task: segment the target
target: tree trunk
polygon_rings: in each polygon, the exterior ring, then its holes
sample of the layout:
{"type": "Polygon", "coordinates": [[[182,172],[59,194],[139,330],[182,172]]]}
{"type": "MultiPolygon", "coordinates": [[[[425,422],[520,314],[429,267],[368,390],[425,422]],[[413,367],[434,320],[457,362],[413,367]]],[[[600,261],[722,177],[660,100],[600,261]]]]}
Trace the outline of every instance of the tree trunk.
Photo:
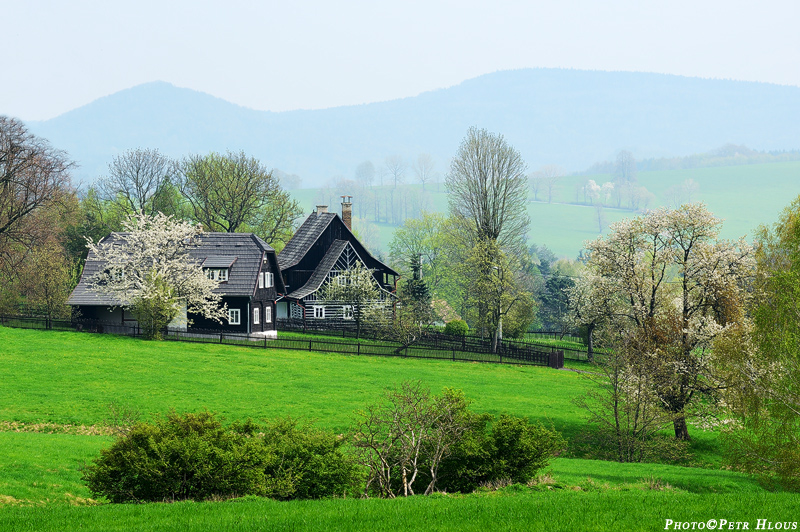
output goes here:
{"type": "Polygon", "coordinates": [[[690,437],[688,431],[688,427],[686,423],[685,417],[681,415],[681,416],[676,418],[673,422],[675,435],[676,439],[684,441],[690,441],[690,437]]]}
{"type": "Polygon", "coordinates": [[[593,340],[593,332],[595,328],[595,324],[591,324],[587,326],[587,337],[588,335],[587,344],[587,359],[590,363],[594,361],[593,340]]]}
{"type": "Polygon", "coordinates": [[[502,316],[498,322],[493,339],[492,346],[492,352],[497,354],[502,338],[502,316]]]}

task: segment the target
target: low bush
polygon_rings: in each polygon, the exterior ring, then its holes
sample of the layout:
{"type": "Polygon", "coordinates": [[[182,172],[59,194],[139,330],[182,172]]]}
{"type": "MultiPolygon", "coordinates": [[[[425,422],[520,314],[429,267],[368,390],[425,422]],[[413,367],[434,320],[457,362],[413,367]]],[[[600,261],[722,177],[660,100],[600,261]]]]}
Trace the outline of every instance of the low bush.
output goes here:
{"type": "Polygon", "coordinates": [[[211,412],[180,414],[172,412],[165,418],[157,418],[151,423],[138,423],[125,435],[121,436],[83,471],[82,478],[95,496],[104,496],[112,502],[127,502],[201,500],[248,495],[256,495],[280,499],[313,498],[348,493],[358,481],[355,466],[341,450],[341,439],[330,433],[300,425],[292,420],[280,420],[263,427],[249,421],[225,427],[211,412]]]}
{"type": "Polygon", "coordinates": [[[463,320],[452,320],[445,325],[444,333],[449,335],[456,336],[466,336],[469,330],[467,323],[463,320]]]}
{"type": "Polygon", "coordinates": [[[447,459],[443,461],[440,488],[452,492],[471,492],[483,485],[488,485],[503,481],[524,484],[535,478],[538,472],[547,466],[550,459],[565,447],[565,441],[557,431],[545,427],[539,423],[535,424],[524,418],[503,414],[496,419],[487,414],[474,414],[471,423],[471,427],[447,459]]]}

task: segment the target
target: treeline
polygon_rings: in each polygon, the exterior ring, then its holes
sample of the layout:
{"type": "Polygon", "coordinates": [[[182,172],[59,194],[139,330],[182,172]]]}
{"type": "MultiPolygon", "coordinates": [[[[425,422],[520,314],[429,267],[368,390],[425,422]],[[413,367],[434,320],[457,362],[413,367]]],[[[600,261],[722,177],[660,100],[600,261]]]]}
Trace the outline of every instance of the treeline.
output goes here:
{"type": "Polygon", "coordinates": [[[302,212],[298,203],[284,190],[280,179],[256,159],[242,152],[212,153],[205,155],[188,155],[180,161],[168,158],[155,149],[128,150],[110,160],[107,173],[86,190],[80,191],[71,183],[70,172],[74,165],[65,153],[51,147],[47,141],[30,134],[19,120],[0,116],[0,312],[15,313],[20,311],[55,317],[70,315],[66,299],[78,281],[87,252],[87,238],[95,242],[111,233],[122,229],[124,221],[134,214],[153,215],[157,213],[202,225],[205,231],[255,233],[279,251],[291,237],[302,212]]]}
{"type": "MultiPolygon", "coordinates": [[[[754,150],[745,146],[729,143],[709,152],[680,157],[667,157],[636,160],[636,170],[641,171],[660,171],[679,170],[699,168],[771,163],[776,162],[796,161],[800,160],[800,150],[762,151],[754,150]]],[[[608,174],[614,174],[616,165],[615,161],[602,161],[594,164],[584,171],[576,175],[608,174]]]]}

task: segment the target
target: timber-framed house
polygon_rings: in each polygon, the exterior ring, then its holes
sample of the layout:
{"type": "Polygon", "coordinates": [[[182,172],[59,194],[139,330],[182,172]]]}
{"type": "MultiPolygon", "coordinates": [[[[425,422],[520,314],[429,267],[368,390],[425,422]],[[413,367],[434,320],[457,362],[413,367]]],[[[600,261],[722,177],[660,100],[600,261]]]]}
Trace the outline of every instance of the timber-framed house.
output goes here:
{"type": "MultiPolygon", "coordinates": [[[[208,276],[220,282],[215,292],[220,294],[222,301],[228,308],[228,318],[221,323],[184,312],[170,324],[170,328],[188,331],[215,331],[276,337],[276,300],[285,290],[274,249],[256,235],[249,233],[204,233],[199,238],[199,245],[188,250],[190,257],[200,264],[208,276]]],[[[90,290],[91,277],[105,266],[90,251],[80,280],[67,302],[78,311],[81,320],[88,326],[94,326],[108,332],[119,332],[126,333],[138,324],[122,302],[90,290]]],[[[105,242],[124,239],[126,233],[112,233],[100,242],[105,242]]]]}
{"type": "Polygon", "coordinates": [[[319,298],[319,292],[325,283],[360,263],[371,272],[372,277],[379,289],[383,302],[394,302],[396,283],[399,274],[371,254],[351,231],[352,207],[349,196],[345,196],[342,205],[342,216],[328,211],[327,206],[319,206],[303,223],[277,257],[287,294],[277,302],[277,319],[312,321],[317,322],[352,319],[352,308],[345,301],[324,303],[319,298]]]}

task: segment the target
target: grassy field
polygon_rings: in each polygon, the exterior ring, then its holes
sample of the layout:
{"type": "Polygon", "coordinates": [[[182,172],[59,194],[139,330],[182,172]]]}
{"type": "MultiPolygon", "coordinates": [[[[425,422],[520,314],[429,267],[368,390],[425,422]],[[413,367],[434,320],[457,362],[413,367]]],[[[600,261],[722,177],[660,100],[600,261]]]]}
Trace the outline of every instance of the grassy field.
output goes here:
{"type": "MultiPolygon", "coordinates": [[[[417,379],[436,392],[445,386],[463,389],[477,411],[498,413],[503,411],[551,424],[570,438],[582,427],[582,414],[571,401],[589,386],[579,372],[502,365],[339,355],[169,342],[158,343],[105,335],[0,328],[0,530],[394,530],[400,528],[435,530],[663,530],[665,520],[751,520],[764,517],[774,521],[795,519],[799,500],[795,495],[766,493],[750,476],[728,471],[652,464],[620,464],[572,458],[555,458],[539,485],[511,487],[468,495],[446,495],[408,500],[335,500],[282,503],[252,498],[227,502],[98,506],[80,480],[80,468],[112,441],[104,426],[111,401],[137,409],[145,414],[210,409],[230,420],[288,415],[305,418],[337,431],[345,431],[359,408],[376,400],[384,390],[408,379],[417,379]]],[[[694,449],[700,462],[719,466],[716,434],[695,431],[694,449]]]]}
{"type": "MultiPolygon", "coordinates": [[[[722,236],[729,239],[737,239],[742,236],[751,237],[758,226],[775,222],[781,210],[800,193],[800,161],[665,171],[639,172],[638,181],[657,197],[651,207],[666,206],[670,204],[668,189],[679,186],[689,178],[700,186],[691,200],[704,202],[716,216],[725,220],[722,236]]],[[[546,196],[540,192],[538,202],[530,201],[528,211],[531,218],[529,242],[546,245],[558,255],[574,258],[584,246],[584,241],[597,238],[599,230],[594,208],[576,204],[576,189],[582,186],[587,177],[601,184],[612,179],[610,175],[592,175],[588,176],[566,176],[559,184],[551,204],[541,200],[546,196]]],[[[306,213],[311,212],[317,201],[322,201],[317,189],[304,189],[291,192],[301,202],[306,213]]],[[[395,227],[382,223],[372,225],[377,236],[378,248],[386,253],[395,227]]],[[[447,212],[447,195],[429,186],[428,210],[447,212]]],[[[609,224],[633,214],[627,210],[605,208],[605,218],[609,224]]],[[[338,204],[330,206],[332,211],[338,211],[338,204]]],[[[420,185],[403,185],[409,187],[419,189],[420,185]]],[[[352,201],[359,202],[359,197],[355,196],[352,201]]]]}

